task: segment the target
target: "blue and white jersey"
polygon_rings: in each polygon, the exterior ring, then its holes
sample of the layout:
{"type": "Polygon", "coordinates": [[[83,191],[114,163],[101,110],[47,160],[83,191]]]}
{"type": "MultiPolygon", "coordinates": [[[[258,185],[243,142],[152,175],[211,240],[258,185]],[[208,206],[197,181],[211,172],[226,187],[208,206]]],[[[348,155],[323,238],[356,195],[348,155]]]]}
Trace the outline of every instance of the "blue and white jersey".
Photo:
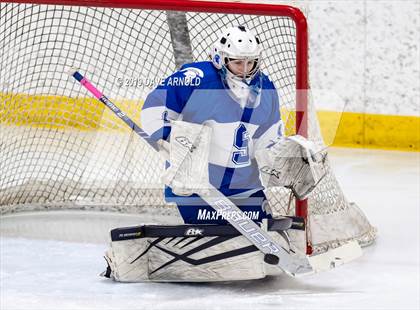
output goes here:
{"type": "Polygon", "coordinates": [[[259,83],[261,91],[258,99],[259,103],[252,107],[238,103],[225,87],[218,71],[211,62],[205,61],[185,65],[178,71],[167,78],[153,91],[149,94],[144,104],[141,116],[142,128],[155,140],[163,139],[167,140],[170,133],[170,125],[169,120],[182,120],[188,122],[206,125],[212,127],[212,137],[209,158],[209,173],[210,183],[221,191],[226,196],[236,195],[246,197],[257,191],[262,189],[257,164],[255,158],[255,150],[267,147],[282,133],[282,124],[280,116],[278,95],[274,85],[266,75],[256,77],[250,84],[259,83]]]}

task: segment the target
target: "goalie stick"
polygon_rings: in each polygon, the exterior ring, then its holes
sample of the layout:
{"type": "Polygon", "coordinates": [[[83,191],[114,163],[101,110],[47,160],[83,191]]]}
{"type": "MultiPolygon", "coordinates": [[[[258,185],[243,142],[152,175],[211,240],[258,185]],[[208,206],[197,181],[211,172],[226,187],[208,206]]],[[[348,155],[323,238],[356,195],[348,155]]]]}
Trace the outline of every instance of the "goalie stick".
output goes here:
{"type": "MultiPolygon", "coordinates": [[[[291,276],[296,276],[310,274],[335,267],[355,258],[361,255],[361,250],[357,242],[351,242],[326,253],[318,255],[313,258],[305,255],[293,255],[286,249],[279,245],[263,230],[252,220],[245,216],[242,211],[219,191],[208,183],[210,190],[210,195],[201,197],[205,202],[217,211],[221,212],[228,215],[226,220],[263,253],[265,262],[277,266],[291,276]]],[[[69,73],[72,76],[94,96],[105,105],[118,117],[126,123],[139,137],[143,139],[161,155],[163,155],[156,141],[152,140],[149,135],[122,111],[76,70],[72,69],[69,73]]]]}

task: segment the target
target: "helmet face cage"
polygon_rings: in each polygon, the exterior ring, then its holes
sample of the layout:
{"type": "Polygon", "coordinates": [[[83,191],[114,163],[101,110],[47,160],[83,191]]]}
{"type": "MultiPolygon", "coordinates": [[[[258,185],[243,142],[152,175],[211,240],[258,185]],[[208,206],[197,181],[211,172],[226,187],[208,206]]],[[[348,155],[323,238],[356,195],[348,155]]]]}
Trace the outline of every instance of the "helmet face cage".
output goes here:
{"type": "Polygon", "coordinates": [[[230,57],[224,57],[224,65],[226,68],[233,76],[242,80],[252,80],[259,71],[260,67],[261,58],[260,56],[254,57],[248,56],[246,57],[236,58],[230,57]]]}

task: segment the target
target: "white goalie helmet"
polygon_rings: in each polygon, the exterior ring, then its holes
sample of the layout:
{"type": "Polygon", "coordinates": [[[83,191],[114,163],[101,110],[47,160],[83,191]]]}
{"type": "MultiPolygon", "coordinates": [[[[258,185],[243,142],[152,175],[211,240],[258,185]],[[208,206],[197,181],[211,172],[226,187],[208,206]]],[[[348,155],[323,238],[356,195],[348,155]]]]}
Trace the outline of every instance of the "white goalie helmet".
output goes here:
{"type": "Polygon", "coordinates": [[[239,80],[245,82],[249,82],[260,72],[260,68],[262,52],[262,45],[258,37],[250,30],[243,26],[238,26],[226,29],[212,47],[211,55],[213,64],[217,69],[221,70],[227,80],[239,80]],[[240,71],[235,71],[233,67],[234,63],[241,64],[240,71]],[[231,65],[228,64],[232,61],[231,65]]]}
{"type": "Polygon", "coordinates": [[[262,59],[262,46],[258,37],[249,30],[243,26],[237,26],[225,30],[220,37],[214,44],[212,48],[211,54],[213,65],[218,69],[225,87],[229,89],[229,93],[241,106],[254,107],[258,106],[261,90],[261,80],[260,67],[262,59]],[[260,79],[254,79],[259,75],[260,79]]]}

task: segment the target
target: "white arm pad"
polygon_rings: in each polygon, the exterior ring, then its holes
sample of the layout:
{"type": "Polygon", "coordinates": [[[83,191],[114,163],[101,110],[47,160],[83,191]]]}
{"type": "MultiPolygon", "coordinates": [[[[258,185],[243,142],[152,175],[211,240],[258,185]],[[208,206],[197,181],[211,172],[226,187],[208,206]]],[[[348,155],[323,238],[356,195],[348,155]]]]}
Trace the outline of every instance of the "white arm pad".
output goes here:
{"type": "Polygon", "coordinates": [[[324,164],[326,156],[326,151],[319,152],[313,143],[301,136],[296,135],[289,137],[280,137],[276,143],[269,148],[256,151],[256,157],[260,171],[260,176],[263,184],[266,188],[282,186],[291,189],[294,195],[299,199],[305,199],[315,188],[323,178],[326,173],[324,164]]]}

